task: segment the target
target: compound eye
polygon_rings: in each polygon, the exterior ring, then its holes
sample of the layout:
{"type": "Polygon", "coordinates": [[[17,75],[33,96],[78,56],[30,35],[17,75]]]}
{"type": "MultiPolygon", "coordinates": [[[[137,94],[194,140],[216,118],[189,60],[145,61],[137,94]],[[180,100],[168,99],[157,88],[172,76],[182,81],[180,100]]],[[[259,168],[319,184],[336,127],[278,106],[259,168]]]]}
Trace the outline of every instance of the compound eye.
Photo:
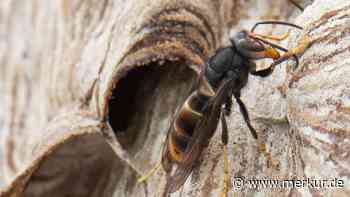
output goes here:
{"type": "Polygon", "coordinates": [[[239,45],[240,48],[246,50],[254,52],[262,51],[265,50],[264,46],[260,44],[254,40],[250,38],[248,38],[240,40],[239,45]]]}
{"type": "Polygon", "coordinates": [[[248,37],[248,33],[244,30],[243,30],[241,31],[237,34],[237,36],[238,38],[243,39],[247,38],[248,37]]]}
{"type": "Polygon", "coordinates": [[[248,38],[248,33],[244,30],[237,32],[234,36],[230,38],[231,43],[236,46],[241,45],[239,44],[243,41],[246,41],[248,38]]]}

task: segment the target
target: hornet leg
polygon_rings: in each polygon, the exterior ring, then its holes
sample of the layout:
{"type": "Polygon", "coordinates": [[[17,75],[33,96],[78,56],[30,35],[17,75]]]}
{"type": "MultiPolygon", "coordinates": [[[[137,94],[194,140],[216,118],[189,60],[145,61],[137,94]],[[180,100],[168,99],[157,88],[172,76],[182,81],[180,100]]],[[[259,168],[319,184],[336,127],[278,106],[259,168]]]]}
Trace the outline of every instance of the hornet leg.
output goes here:
{"type": "Polygon", "coordinates": [[[245,121],[253,136],[258,141],[260,153],[261,151],[267,159],[268,161],[269,167],[270,165],[271,164],[274,168],[278,169],[279,167],[279,161],[273,159],[271,153],[267,151],[267,149],[266,144],[262,143],[261,140],[259,140],[255,129],[251,126],[249,117],[248,112],[244,104],[240,98],[239,94],[234,94],[234,96],[237,102],[240,107],[241,112],[243,115],[245,121]]]}
{"type": "MultiPolygon", "coordinates": [[[[291,57],[297,57],[297,55],[299,55],[305,52],[306,49],[311,45],[313,41],[312,40],[309,36],[305,36],[300,42],[299,40],[298,46],[294,48],[291,49],[285,53],[279,58],[275,60],[274,61],[271,65],[270,67],[274,68],[277,65],[291,58],[291,57]]],[[[296,61],[296,65],[295,68],[298,68],[299,62],[300,61],[296,61]]],[[[296,59],[298,58],[294,58],[296,59]]]]}
{"type": "MultiPolygon", "coordinates": [[[[281,47],[277,45],[273,44],[275,46],[280,48],[278,49],[281,49],[286,52],[287,53],[285,53],[277,59],[275,59],[273,63],[267,68],[262,70],[256,71],[252,71],[250,72],[253,76],[254,75],[262,77],[266,77],[270,75],[274,70],[277,65],[291,58],[294,58],[296,62],[295,68],[298,68],[299,64],[299,59],[298,61],[297,55],[304,53],[304,52],[312,43],[313,42],[309,36],[305,36],[298,44],[298,46],[288,51],[288,50],[281,47]]],[[[265,42],[267,41],[262,41],[265,42]]]]}
{"type": "Polygon", "coordinates": [[[139,183],[141,183],[145,181],[150,177],[156,172],[158,171],[161,166],[161,159],[149,172],[142,176],[136,181],[139,183]]]}
{"type": "Polygon", "coordinates": [[[225,110],[228,108],[224,108],[222,112],[221,113],[221,117],[222,135],[223,148],[224,164],[224,186],[221,195],[221,197],[227,197],[228,192],[229,188],[230,179],[229,168],[228,155],[227,151],[228,135],[228,130],[226,121],[225,116],[228,112],[225,110]]]}
{"type": "MultiPolygon", "coordinates": [[[[300,55],[303,53],[314,43],[315,39],[312,39],[310,36],[306,35],[298,42],[298,46],[292,49],[288,52],[284,54],[279,58],[280,60],[275,60],[281,62],[281,60],[288,59],[288,58],[292,56],[292,54],[300,55]]],[[[301,78],[305,64],[302,64],[299,68],[296,65],[294,68],[295,73],[294,71],[292,74],[292,75],[291,79],[287,78],[281,86],[277,88],[281,91],[281,93],[285,95],[288,88],[292,87],[293,83],[301,78]],[[295,69],[296,69],[297,69],[296,72],[295,69]]]]}
{"type": "Polygon", "coordinates": [[[244,104],[240,98],[240,95],[236,93],[235,92],[234,96],[239,106],[241,112],[243,116],[244,120],[246,123],[253,137],[256,139],[258,138],[257,135],[256,131],[252,126],[250,122],[249,115],[247,110],[244,104]]]}
{"type": "Polygon", "coordinates": [[[289,50],[285,49],[285,48],[273,43],[267,41],[263,39],[257,37],[256,39],[257,39],[262,42],[269,45],[274,48],[276,48],[285,52],[283,55],[276,59],[274,59],[274,62],[270,65],[271,73],[277,65],[293,57],[296,63],[295,69],[296,68],[298,68],[299,62],[298,55],[300,55],[306,51],[315,40],[316,39],[312,39],[310,36],[306,35],[299,41],[297,47],[293,48],[289,50]]]}
{"type": "MultiPolygon", "coordinates": [[[[308,45],[307,41],[303,43],[298,47],[290,51],[285,48],[273,43],[266,40],[267,39],[278,41],[278,40],[282,40],[288,37],[288,33],[283,36],[270,36],[262,35],[254,33],[254,31],[259,25],[272,24],[276,24],[288,26],[296,28],[302,30],[303,28],[295,24],[281,21],[262,21],[257,23],[252,27],[252,28],[250,32],[251,37],[261,42],[270,46],[270,47],[278,49],[282,51],[287,52],[282,56],[277,58],[273,58],[274,60],[270,67],[271,67],[268,73],[271,73],[274,69],[275,66],[287,60],[292,57],[295,59],[296,63],[296,67],[297,67],[299,63],[297,55],[303,52],[308,45]]],[[[264,76],[268,76],[268,74],[264,74],[264,76]]]]}
{"type": "Polygon", "coordinates": [[[272,69],[274,68],[270,66],[269,68],[268,66],[268,68],[257,71],[252,71],[249,73],[256,76],[265,77],[270,76],[272,73],[274,69],[272,69]]]}

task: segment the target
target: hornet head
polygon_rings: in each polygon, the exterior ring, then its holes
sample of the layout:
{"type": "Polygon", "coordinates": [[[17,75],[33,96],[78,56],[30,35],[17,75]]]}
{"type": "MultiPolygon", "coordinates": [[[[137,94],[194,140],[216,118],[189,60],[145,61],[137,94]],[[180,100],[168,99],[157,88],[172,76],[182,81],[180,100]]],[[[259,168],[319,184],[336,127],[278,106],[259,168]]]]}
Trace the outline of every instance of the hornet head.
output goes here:
{"type": "Polygon", "coordinates": [[[238,53],[247,58],[252,59],[257,59],[268,58],[277,59],[281,56],[280,55],[276,49],[268,45],[264,45],[259,38],[249,31],[243,30],[234,35],[234,36],[230,38],[232,45],[234,45],[238,52],[238,53]]]}

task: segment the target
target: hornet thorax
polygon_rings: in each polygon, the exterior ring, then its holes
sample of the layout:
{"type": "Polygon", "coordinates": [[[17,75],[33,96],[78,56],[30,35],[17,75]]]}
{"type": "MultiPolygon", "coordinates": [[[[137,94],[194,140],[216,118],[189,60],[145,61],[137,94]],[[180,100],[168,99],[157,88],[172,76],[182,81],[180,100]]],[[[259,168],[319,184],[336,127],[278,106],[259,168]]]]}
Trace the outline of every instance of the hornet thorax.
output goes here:
{"type": "Polygon", "coordinates": [[[222,79],[224,79],[229,71],[233,72],[234,76],[237,77],[237,83],[239,84],[237,88],[241,90],[247,82],[249,71],[249,67],[247,63],[244,58],[237,51],[233,45],[229,47],[222,48],[217,50],[216,54],[212,56],[206,64],[205,67],[204,77],[205,77],[210,85],[214,90],[218,88],[222,79]]]}

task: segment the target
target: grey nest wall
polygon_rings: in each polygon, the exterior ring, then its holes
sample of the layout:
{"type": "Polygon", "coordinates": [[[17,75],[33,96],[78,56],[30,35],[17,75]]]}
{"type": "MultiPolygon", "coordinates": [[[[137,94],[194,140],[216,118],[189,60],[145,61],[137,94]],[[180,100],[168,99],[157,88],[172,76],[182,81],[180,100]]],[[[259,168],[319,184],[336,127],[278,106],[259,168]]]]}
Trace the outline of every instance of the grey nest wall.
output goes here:
{"type": "MultiPolygon", "coordinates": [[[[0,1],[0,189],[0,196],[156,196],[160,195],[165,183],[165,175],[160,170],[144,184],[137,184],[136,179],[154,166],[160,158],[162,145],[175,110],[192,91],[201,66],[219,47],[228,45],[229,36],[241,29],[248,29],[257,21],[270,19],[290,21],[304,27],[302,31],[291,30],[289,39],[280,43],[291,50],[307,38],[311,43],[300,57],[300,66],[294,71],[292,60],[278,66],[272,76],[266,79],[250,76],[248,86],[242,91],[242,98],[249,110],[253,124],[262,142],[266,144],[274,159],[280,161],[280,169],[275,169],[267,165],[266,158],[258,149],[258,144],[251,136],[235,103],[228,119],[230,176],[235,177],[293,180],[310,178],[329,179],[336,178],[344,181],[344,187],[321,189],[309,187],[268,189],[247,187],[240,189],[231,180],[229,196],[349,196],[350,161],[349,157],[350,139],[350,79],[350,49],[350,2],[341,0],[298,1],[307,8],[302,13],[287,1],[259,0],[204,0],[184,1],[164,0],[120,1],[104,0],[8,1],[0,1]]],[[[201,158],[201,165],[196,168],[182,190],[172,196],[219,196],[223,186],[223,161],[219,128],[201,158]]],[[[286,27],[274,26],[264,26],[258,31],[267,34],[280,34],[286,31],[286,27]]],[[[268,66],[269,62],[262,61],[258,67],[268,66]]]]}

